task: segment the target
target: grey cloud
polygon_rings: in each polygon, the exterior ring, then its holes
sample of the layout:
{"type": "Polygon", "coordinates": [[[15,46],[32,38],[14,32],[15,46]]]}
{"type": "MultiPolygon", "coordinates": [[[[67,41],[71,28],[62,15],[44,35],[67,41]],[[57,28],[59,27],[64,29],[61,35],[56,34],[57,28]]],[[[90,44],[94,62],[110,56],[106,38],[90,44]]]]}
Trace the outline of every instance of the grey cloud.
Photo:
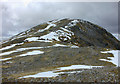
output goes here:
{"type": "Polygon", "coordinates": [[[94,2],[90,2],[82,3],[84,2],[74,3],[76,2],[69,3],[71,2],[57,3],[53,2],[49,3],[40,3],[36,2],[38,3],[31,3],[27,5],[29,6],[24,6],[24,4],[22,3],[3,3],[2,11],[3,15],[2,23],[3,27],[2,30],[3,34],[1,35],[6,36],[12,36],[23,31],[41,23],[51,20],[55,19],[64,18],[77,18],[86,20],[92,22],[101,26],[105,28],[110,32],[115,33],[117,33],[118,25],[118,6],[117,2],[104,2],[102,3],[98,2],[92,3],[94,2]]]}

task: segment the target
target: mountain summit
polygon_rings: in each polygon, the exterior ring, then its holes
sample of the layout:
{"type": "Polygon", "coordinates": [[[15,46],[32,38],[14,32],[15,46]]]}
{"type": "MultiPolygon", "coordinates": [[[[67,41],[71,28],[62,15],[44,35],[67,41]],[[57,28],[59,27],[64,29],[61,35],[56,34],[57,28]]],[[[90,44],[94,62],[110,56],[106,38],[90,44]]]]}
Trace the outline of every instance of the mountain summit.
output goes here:
{"type": "Polygon", "coordinates": [[[86,21],[79,19],[63,19],[59,20],[53,20],[36,26],[15,36],[11,38],[7,41],[5,41],[2,45],[3,47],[7,46],[11,44],[27,42],[39,41],[46,42],[53,42],[65,44],[70,44],[75,45],[79,47],[88,46],[93,46],[105,48],[118,49],[120,49],[120,43],[113,35],[108,32],[103,28],[99,26],[88,21],[86,21]]]}
{"type": "Polygon", "coordinates": [[[5,82],[50,82],[70,82],[68,81],[75,82],[87,82],[93,82],[97,80],[97,82],[101,82],[105,81],[110,82],[110,81],[115,82],[118,80],[117,68],[118,64],[118,51],[120,51],[115,49],[120,49],[120,43],[113,35],[108,32],[103,28],[90,22],[78,19],[62,19],[60,20],[53,20],[46,23],[41,24],[25,31],[20,33],[17,35],[3,42],[2,45],[0,56],[1,57],[0,61],[2,61],[2,81],[5,82]]]}

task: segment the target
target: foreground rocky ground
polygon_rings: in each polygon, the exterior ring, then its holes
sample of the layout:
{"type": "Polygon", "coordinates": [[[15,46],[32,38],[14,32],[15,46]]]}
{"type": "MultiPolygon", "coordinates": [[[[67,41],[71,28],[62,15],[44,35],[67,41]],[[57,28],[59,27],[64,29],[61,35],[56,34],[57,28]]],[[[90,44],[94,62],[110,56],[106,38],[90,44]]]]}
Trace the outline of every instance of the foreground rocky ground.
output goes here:
{"type": "Polygon", "coordinates": [[[22,78],[24,79],[9,78],[10,79],[5,78],[4,77],[3,82],[107,82],[118,83],[118,68],[114,67],[104,67],[102,68],[95,68],[87,70],[76,70],[79,71],[83,71],[81,72],[71,73],[67,74],[66,72],[66,74],[62,74],[56,77],[48,78],[22,78]]]}
{"type": "MultiPolygon", "coordinates": [[[[6,55],[9,57],[13,57],[13,59],[9,60],[10,63],[7,62],[9,61],[3,61],[2,64],[2,72],[3,82],[118,82],[118,69],[115,65],[110,62],[98,60],[101,59],[109,59],[106,57],[113,57],[113,54],[109,53],[102,53],[99,51],[105,51],[106,49],[94,47],[82,47],[78,48],[60,47],[50,47],[52,48],[47,48],[39,49],[37,49],[45,52],[45,53],[40,55],[17,57],[16,59],[16,53],[10,55],[6,55]],[[61,71],[64,72],[76,71],[76,73],[66,73],[60,74],[56,77],[50,77],[30,78],[19,78],[28,75],[36,74],[40,72],[50,71],[60,67],[70,66],[71,65],[80,65],[99,66],[104,66],[104,67],[88,69],[72,69],[61,71]]],[[[23,52],[22,53],[28,52],[27,50],[23,52]]],[[[21,54],[19,53],[17,52],[17,54],[21,54]]],[[[28,50],[31,51],[33,50],[28,50]]]]}

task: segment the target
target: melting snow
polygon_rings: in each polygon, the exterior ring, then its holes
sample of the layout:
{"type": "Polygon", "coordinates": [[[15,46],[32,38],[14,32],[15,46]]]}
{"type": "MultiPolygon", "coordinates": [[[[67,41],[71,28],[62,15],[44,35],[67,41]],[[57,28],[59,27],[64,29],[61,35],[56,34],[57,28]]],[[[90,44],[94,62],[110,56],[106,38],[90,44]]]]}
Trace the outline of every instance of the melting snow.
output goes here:
{"type": "Polygon", "coordinates": [[[27,48],[20,48],[12,51],[1,53],[0,52],[0,56],[4,55],[8,55],[13,53],[22,51],[26,50],[35,49],[40,49],[44,47],[29,47],[27,48]]]}
{"type": "Polygon", "coordinates": [[[74,20],[70,22],[75,23],[80,22],[77,20],[74,20]]]}
{"type": "Polygon", "coordinates": [[[91,69],[95,67],[104,67],[102,66],[94,66],[80,65],[70,65],[72,66],[65,67],[61,67],[56,69],[56,70],[44,72],[41,72],[34,75],[30,75],[21,77],[19,78],[27,78],[31,77],[35,78],[44,77],[55,77],[59,75],[59,74],[68,73],[73,73],[80,72],[82,71],[72,71],[68,72],[70,71],[66,72],[62,72],[63,69],[64,70],[79,69],[91,69]],[[57,71],[61,71],[61,72],[57,72],[57,71]]]}
{"type": "Polygon", "coordinates": [[[38,37],[33,37],[29,38],[25,39],[25,40],[32,41],[38,41],[38,37]]]}
{"type": "Polygon", "coordinates": [[[6,58],[0,59],[0,61],[4,61],[12,59],[11,56],[10,58],[6,58]]]}
{"type": "Polygon", "coordinates": [[[54,39],[58,41],[59,41],[57,33],[53,32],[52,32],[48,34],[40,37],[40,38],[52,40],[54,39]]]}
{"type": "Polygon", "coordinates": [[[39,30],[38,32],[42,32],[49,29],[49,28],[54,27],[57,25],[54,23],[58,21],[55,20],[51,22],[47,22],[48,26],[44,29],[39,30]]]}
{"type": "Polygon", "coordinates": [[[58,76],[58,74],[53,72],[54,71],[48,71],[46,72],[42,72],[34,75],[30,75],[21,77],[19,78],[27,78],[31,77],[35,78],[42,77],[54,77],[58,76]]]}
{"type": "Polygon", "coordinates": [[[72,46],[70,47],[72,48],[79,48],[79,47],[74,45],[72,46]]]}
{"type": "MultiPolygon", "coordinates": [[[[30,55],[34,55],[41,54],[45,53],[43,51],[35,50],[34,51],[28,52],[24,54],[22,54],[18,56],[15,57],[18,57],[30,55]]],[[[0,55],[7,55],[15,52],[27,50],[25,49],[31,49],[35,48],[33,49],[37,49],[37,48],[35,47],[31,48],[24,48],[18,49],[15,51],[13,51],[2,53],[0,55]]],[[[0,59],[0,61],[5,61],[13,58],[11,57],[12,58],[8,58],[0,59]]],[[[39,47],[38,50],[40,48],[41,48],[43,47],[39,47]]]]}
{"type": "Polygon", "coordinates": [[[8,52],[0,53],[0,56],[4,55],[8,55],[15,52],[16,51],[10,51],[8,52]]]}
{"type": "MultiPolygon", "coordinates": [[[[57,25],[54,23],[58,21],[58,20],[55,21],[55,20],[51,22],[47,22],[48,26],[44,29],[41,29],[36,32],[36,33],[41,32],[42,32],[49,29],[49,28],[53,26],[54,27],[57,25]]],[[[32,36],[28,34],[30,33],[29,32],[32,30],[28,30],[24,32],[23,32],[17,36],[15,36],[10,40],[13,40],[19,38],[29,36],[27,35],[32,36]]]]}
{"type": "Polygon", "coordinates": [[[101,59],[99,60],[111,62],[117,66],[118,66],[118,58],[120,58],[118,54],[120,51],[118,50],[112,50],[110,51],[101,51],[101,53],[112,53],[114,57],[107,57],[111,60],[103,59],[101,59]]]}
{"type": "Polygon", "coordinates": [[[33,41],[46,42],[53,42],[45,39],[45,40],[38,39],[40,38],[38,37],[33,37],[25,39],[26,40],[28,40],[29,42],[33,41]]]}
{"type": "Polygon", "coordinates": [[[66,45],[60,44],[56,44],[52,46],[40,47],[32,47],[24,48],[20,48],[15,50],[2,53],[0,53],[0,56],[7,55],[17,52],[26,51],[24,50],[29,50],[32,49],[30,50],[37,49],[47,48],[56,47],[61,47],[59,46],[64,47],[76,48],[80,48],[78,46],[72,45],[66,45]]]}
{"type": "Polygon", "coordinates": [[[12,45],[1,48],[0,51],[9,49],[16,46],[16,45],[20,45],[24,43],[18,43],[16,44],[12,44],[12,45]]]}
{"type": "Polygon", "coordinates": [[[34,41],[47,42],[52,42],[53,39],[57,40],[58,41],[59,41],[58,36],[58,34],[54,32],[51,32],[51,33],[44,35],[39,38],[40,37],[33,37],[25,39],[26,40],[30,41],[34,41]],[[41,40],[41,39],[45,39],[46,40],[41,40]]]}
{"type": "Polygon", "coordinates": [[[54,28],[56,25],[49,22],[48,23],[49,25],[44,29],[38,31],[38,32],[42,32],[49,29],[49,28],[53,26],[54,28]]]}
{"type": "Polygon", "coordinates": [[[0,50],[4,50],[9,49],[15,46],[16,46],[16,44],[12,44],[14,45],[7,46],[0,49],[0,50]]]}
{"type": "Polygon", "coordinates": [[[62,27],[59,28],[65,31],[68,32],[68,35],[70,32],[70,36],[75,34],[71,31],[62,27]]]}
{"type": "Polygon", "coordinates": [[[49,40],[44,39],[46,40],[39,40],[39,42],[53,42],[49,40]]]}
{"type": "Polygon", "coordinates": [[[102,66],[94,66],[82,65],[73,65],[66,67],[61,67],[56,69],[63,70],[77,69],[91,69],[95,67],[104,67],[102,66]]]}
{"type": "Polygon", "coordinates": [[[72,45],[68,45],[58,44],[54,44],[56,45],[52,45],[56,47],[62,46],[60,47],[65,47],[76,48],[80,48],[78,46],[72,45]]]}
{"type": "Polygon", "coordinates": [[[71,21],[68,25],[69,27],[74,26],[79,22],[78,20],[75,20],[71,21]]]}
{"type": "Polygon", "coordinates": [[[63,47],[69,47],[66,45],[60,44],[56,44],[52,46],[58,47],[60,46],[63,47]]]}
{"type": "Polygon", "coordinates": [[[34,51],[28,52],[24,54],[22,54],[18,56],[15,57],[18,57],[30,55],[34,55],[43,54],[44,52],[43,51],[35,50],[34,51]]]}
{"type": "MultiPolygon", "coordinates": [[[[71,31],[66,28],[67,27],[73,26],[76,25],[77,22],[80,22],[78,20],[74,20],[69,23],[68,26],[65,26],[65,28],[62,27],[59,28],[62,29],[62,30],[58,30],[54,32],[50,32],[49,34],[47,34],[40,37],[40,39],[45,39],[45,40],[42,40],[43,42],[51,42],[51,40],[55,39],[56,40],[59,41],[58,37],[62,35],[63,36],[67,37],[64,40],[67,40],[69,38],[69,39],[72,39],[69,37],[75,34],[71,31]],[[64,30],[62,31],[62,30],[64,30]]],[[[52,27],[52,26],[55,27],[57,25],[54,23],[57,22],[58,20],[55,20],[51,22],[48,22],[49,25],[44,29],[38,31],[38,32],[42,32],[49,29],[50,27],[52,27]]],[[[28,41],[41,41],[41,40],[38,40],[38,37],[31,37],[31,38],[28,38],[26,40],[28,40],[28,41]]]]}
{"type": "Polygon", "coordinates": [[[25,50],[36,49],[47,48],[45,47],[30,47],[26,48],[20,48],[12,51],[1,53],[0,52],[0,56],[4,55],[8,55],[16,52],[20,52],[25,50]]]}

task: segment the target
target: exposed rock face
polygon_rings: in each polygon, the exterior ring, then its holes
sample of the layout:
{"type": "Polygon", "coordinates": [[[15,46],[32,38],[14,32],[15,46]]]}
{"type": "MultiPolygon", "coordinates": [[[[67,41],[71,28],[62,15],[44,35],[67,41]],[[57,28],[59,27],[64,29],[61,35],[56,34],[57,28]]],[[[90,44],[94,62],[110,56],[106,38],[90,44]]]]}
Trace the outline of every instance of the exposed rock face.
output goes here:
{"type": "Polygon", "coordinates": [[[63,19],[59,20],[56,20],[50,21],[46,23],[41,24],[30,29],[15,36],[10,39],[4,43],[3,42],[3,47],[8,45],[11,44],[26,42],[27,42],[31,41],[28,39],[32,37],[35,37],[37,41],[38,40],[51,41],[68,44],[72,44],[76,45],[80,47],[87,46],[94,46],[106,48],[116,49],[120,49],[120,41],[117,40],[113,35],[108,32],[103,28],[90,22],[78,19],[63,19]]]}

